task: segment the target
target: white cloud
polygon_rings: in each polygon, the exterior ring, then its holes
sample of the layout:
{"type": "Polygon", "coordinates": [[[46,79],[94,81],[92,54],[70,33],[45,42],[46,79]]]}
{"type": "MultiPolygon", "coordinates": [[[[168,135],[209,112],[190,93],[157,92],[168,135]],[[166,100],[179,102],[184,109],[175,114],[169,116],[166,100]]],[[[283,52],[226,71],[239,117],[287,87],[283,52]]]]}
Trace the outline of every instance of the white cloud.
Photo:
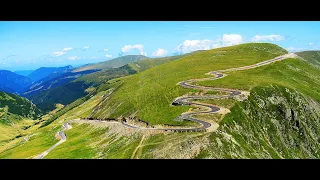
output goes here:
{"type": "Polygon", "coordinates": [[[67,53],[64,51],[60,51],[62,52],[55,52],[54,51],[53,56],[59,57],[57,56],[61,56],[67,53]]]}
{"type": "Polygon", "coordinates": [[[174,51],[180,53],[178,54],[182,54],[198,50],[207,50],[220,47],[227,46],[235,45],[239,44],[243,42],[243,39],[241,35],[237,34],[223,34],[222,38],[219,38],[215,40],[203,39],[205,40],[186,40],[182,43],[177,46],[174,50],[174,51]]]}
{"type": "Polygon", "coordinates": [[[166,55],[167,54],[167,50],[159,48],[154,52],[153,51],[152,56],[160,57],[166,55]]]}
{"type": "Polygon", "coordinates": [[[109,54],[106,54],[105,57],[110,58],[113,56],[109,54]]]}
{"type": "Polygon", "coordinates": [[[90,46],[87,46],[83,47],[83,49],[88,49],[89,47],[90,46]]]}
{"type": "Polygon", "coordinates": [[[73,50],[72,49],[71,47],[67,47],[65,48],[64,48],[60,51],[52,53],[54,54],[52,55],[56,57],[61,56],[67,53],[67,51],[73,50]]]}
{"type": "Polygon", "coordinates": [[[314,43],[309,43],[309,46],[312,46],[313,44],[314,43]]]}
{"type": "Polygon", "coordinates": [[[221,40],[222,46],[228,46],[235,45],[239,44],[243,42],[243,39],[241,35],[237,34],[224,34],[221,40]]]}
{"type": "Polygon", "coordinates": [[[286,38],[280,35],[265,35],[263,36],[257,35],[253,37],[252,40],[253,41],[281,41],[285,39],[286,38]]]}
{"type": "Polygon", "coordinates": [[[81,57],[75,56],[71,56],[67,58],[69,59],[67,60],[76,60],[81,59],[81,57]]]}
{"type": "Polygon", "coordinates": [[[102,51],[108,52],[107,51],[109,50],[107,48],[102,51]]]}
{"type": "Polygon", "coordinates": [[[186,40],[175,48],[175,51],[183,54],[186,53],[198,50],[207,50],[211,48],[214,43],[214,41],[205,39],[206,40],[186,40]]]}
{"type": "Polygon", "coordinates": [[[136,49],[139,50],[140,54],[141,55],[145,55],[146,57],[146,52],[143,51],[143,45],[139,44],[135,44],[137,45],[127,45],[123,46],[121,50],[122,50],[123,53],[131,51],[132,49],[136,49]]]}
{"type": "Polygon", "coordinates": [[[62,51],[65,52],[72,50],[72,48],[70,47],[66,48],[63,48],[62,51]]]}

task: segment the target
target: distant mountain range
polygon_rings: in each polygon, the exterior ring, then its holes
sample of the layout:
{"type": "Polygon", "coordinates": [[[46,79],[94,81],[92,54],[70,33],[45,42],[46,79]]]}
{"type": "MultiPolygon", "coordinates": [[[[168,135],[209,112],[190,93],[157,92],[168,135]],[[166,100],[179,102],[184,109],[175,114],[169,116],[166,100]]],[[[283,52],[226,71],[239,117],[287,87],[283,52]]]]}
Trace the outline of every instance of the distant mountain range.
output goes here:
{"type": "Polygon", "coordinates": [[[45,78],[38,81],[34,83],[26,89],[25,88],[25,93],[24,91],[23,96],[27,97],[27,98],[42,91],[59,86],[66,84],[76,79],[81,76],[95,72],[100,71],[98,70],[84,70],[86,71],[72,72],[68,71],[70,72],[63,73],[56,77],[55,77],[51,74],[45,78]]]}
{"type": "Polygon", "coordinates": [[[0,91],[2,91],[10,93],[15,93],[19,94],[23,92],[26,87],[32,84],[32,81],[28,77],[16,74],[16,73],[6,70],[0,70],[0,91]]]}
{"type": "Polygon", "coordinates": [[[27,76],[29,78],[34,82],[36,82],[40,80],[45,81],[52,79],[59,76],[64,73],[71,71],[73,68],[73,67],[69,65],[70,66],[58,67],[42,67],[38,69],[37,69],[27,76]]]}
{"type": "Polygon", "coordinates": [[[84,65],[79,67],[72,71],[76,72],[80,71],[87,70],[95,69],[104,70],[112,68],[117,68],[134,61],[140,60],[148,58],[148,57],[141,55],[125,55],[127,56],[123,56],[106,61],[98,63],[84,65]]]}
{"type": "Polygon", "coordinates": [[[54,109],[56,103],[68,104],[77,99],[86,95],[87,93],[85,90],[92,85],[97,86],[109,79],[126,75],[128,75],[126,70],[121,67],[129,63],[148,58],[148,57],[140,55],[128,55],[98,63],[84,65],[74,69],[72,66],[56,67],[42,67],[35,70],[19,71],[12,72],[5,70],[0,70],[0,91],[17,94],[26,97],[38,106],[41,110],[48,111],[54,109]],[[74,81],[85,75],[94,74],[99,71],[104,72],[94,76],[90,76],[87,78],[83,78],[75,82],[74,81]],[[118,71],[117,68],[121,68],[118,71]]]}
{"type": "Polygon", "coordinates": [[[35,70],[23,70],[19,71],[15,71],[13,72],[19,75],[26,76],[27,76],[33,72],[35,70]]]}
{"type": "Polygon", "coordinates": [[[32,71],[18,71],[19,74],[6,70],[0,70],[0,91],[11,93],[21,94],[26,91],[30,91],[30,87],[35,86],[33,85],[38,84],[41,82],[48,81],[62,75],[63,74],[72,70],[72,66],[66,66],[64,67],[42,67],[31,72],[32,71]],[[25,74],[26,75],[21,75],[21,74],[25,74]]]}
{"type": "Polygon", "coordinates": [[[40,109],[46,112],[54,109],[56,103],[64,104],[64,105],[68,104],[81,97],[87,95],[86,89],[92,86],[96,87],[102,84],[111,79],[124,76],[137,72],[131,68],[126,64],[148,58],[146,56],[138,55],[128,55],[95,64],[85,65],[74,69],[70,72],[64,74],[50,81],[46,81],[32,86],[23,95],[32,101],[40,109]]]}

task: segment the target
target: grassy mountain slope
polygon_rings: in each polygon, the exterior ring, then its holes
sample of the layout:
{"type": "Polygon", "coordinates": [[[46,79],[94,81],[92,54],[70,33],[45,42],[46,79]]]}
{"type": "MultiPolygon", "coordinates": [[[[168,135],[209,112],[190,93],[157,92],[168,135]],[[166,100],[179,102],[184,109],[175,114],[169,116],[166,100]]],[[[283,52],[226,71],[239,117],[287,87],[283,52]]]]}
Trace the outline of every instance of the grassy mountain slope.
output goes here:
{"type": "Polygon", "coordinates": [[[88,71],[70,72],[62,73],[58,76],[54,78],[44,81],[41,80],[37,82],[28,88],[23,94],[23,95],[31,100],[33,100],[33,96],[39,97],[38,96],[37,94],[45,90],[46,90],[64,85],[84,75],[92,73],[98,71],[96,70],[86,70],[88,71]]]}
{"type": "Polygon", "coordinates": [[[237,102],[235,106],[231,109],[231,113],[225,117],[219,130],[215,132],[211,135],[211,141],[210,146],[198,157],[225,158],[320,158],[320,140],[319,136],[320,132],[320,104],[305,96],[297,91],[280,86],[269,86],[267,87],[255,87],[252,91],[248,99],[242,102],[237,102]]]}
{"type": "Polygon", "coordinates": [[[33,104],[28,100],[22,97],[12,94],[1,92],[0,93],[0,146],[5,142],[20,135],[22,131],[27,129],[37,121],[30,119],[38,119],[41,114],[40,110],[33,104]]]}
{"type": "Polygon", "coordinates": [[[315,87],[320,87],[320,76],[318,75],[319,69],[302,60],[298,59],[287,59],[281,62],[277,62],[270,65],[248,70],[242,71],[238,71],[233,73],[229,73],[227,77],[213,81],[206,81],[198,82],[198,84],[205,86],[223,87],[230,88],[240,89],[245,90],[249,90],[257,86],[265,86],[271,84],[276,84],[298,90],[320,102],[320,89],[315,87]]]}
{"type": "Polygon", "coordinates": [[[316,66],[320,67],[320,51],[304,51],[302,52],[298,52],[294,54],[296,54],[308,61],[310,63],[316,66]]]}
{"type": "Polygon", "coordinates": [[[70,103],[75,100],[88,94],[86,91],[87,88],[91,87],[97,87],[103,84],[112,79],[130,75],[137,73],[138,71],[142,71],[155,66],[171,61],[175,60],[193,53],[189,53],[187,54],[178,56],[174,56],[163,58],[148,58],[136,61],[120,67],[103,70],[93,73],[89,74],[79,77],[73,81],[61,86],[44,91],[30,97],[30,98],[41,110],[45,111],[49,111],[54,109],[56,103],[60,103],[65,105],[70,103]]]}
{"type": "Polygon", "coordinates": [[[155,66],[159,65],[172,61],[191,55],[195,53],[199,52],[201,51],[193,51],[195,52],[188,53],[181,55],[172,56],[159,58],[148,58],[133,62],[129,63],[128,65],[133,69],[138,72],[140,72],[146,70],[155,66]]]}
{"type": "Polygon", "coordinates": [[[38,118],[41,113],[39,109],[27,99],[14,94],[10,94],[2,92],[0,92],[0,108],[2,108],[3,112],[6,112],[21,116],[26,118],[30,118],[34,119],[38,118]]]}
{"type": "MultiPolygon", "coordinates": [[[[61,126],[63,122],[73,119],[86,116],[90,114],[94,108],[102,99],[102,98],[107,92],[102,91],[94,96],[86,98],[82,98],[74,102],[70,105],[66,106],[66,108],[59,111],[51,118],[56,121],[54,121],[46,126],[42,126],[48,121],[45,121],[38,125],[41,127],[34,129],[32,133],[30,133],[30,139],[26,142],[21,136],[15,139],[4,145],[5,148],[0,149],[0,158],[29,158],[33,156],[37,155],[46,150],[59,141],[54,137],[57,131],[61,130],[61,126]]],[[[72,152],[75,150],[81,152],[75,155],[82,157],[81,153],[85,153],[90,148],[79,149],[72,147],[72,149],[68,149],[72,152]]],[[[90,139],[82,139],[86,142],[90,142],[90,139]]],[[[87,145],[81,142],[81,139],[78,145],[84,144],[85,147],[87,145]]],[[[82,129],[82,131],[86,129],[82,129]]]]}
{"type": "Polygon", "coordinates": [[[51,111],[51,110],[55,109],[55,104],[61,104],[66,105],[81,97],[85,96],[88,93],[84,91],[90,86],[88,84],[80,82],[70,82],[70,83],[40,92],[28,98],[38,107],[38,108],[45,112],[51,111]]]}
{"type": "Polygon", "coordinates": [[[95,85],[93,86],[98,86],[106,82],[111,79],[125,76],[129,75],[134,74],[137,72],[129,66],[127,65],[125,65],[117,68],[113,68],[105,70],[104,70],[94,73],[84,76],[80,77],[75,80],[75,82],[86,82],[84,83],[95,85]]]}
{"type": "Polygon", "coordinates": [[[75,69],[75,70],[72,71],[75,72],[86,70],[97,69],[105,70],[107,69],[120,67],[129,63],[135,61],[147,58],[146,56],[140,55],[127,55],[125,56],[124,56],[116,58],[106,61],[98,63],[85,65],[75,69]]]}
{"type": "Polygon", "coordinates": [[[205,73],[214,70],[223,69],[247,65],[253,64],[265,60],[287,53],[287,51],[276,45],[265,43],[251,43],[234,46],[221,48],[205,51],[195,53],[191,56],[187,56],[175,61],[172,61],[152,68],[131,76],[120,78],[123,83],[106,102],[101,105],[91,117],[110,118],[117,118],[121,116],[128,116],[135,113],[139,118],[152,124],[160,124],[164,123],[171,124],[179,124],[182,122],[172,121],[181,113],[189,109],[189,107],[174,107],[170,106],[171,102],[177,97],[185,94],[191,90],[185,89],[177,85],[178,82],[194,78],[206,77],[205,73]]]}
{"type": "MultiPolygon", "coordinates": [[[[165,133],[158,133],[140,132],[113,125],[105,125],[101,123],[94,125],[73,123],[73,129],[66,131],[68,140],[49,153],[45,158],[319,158],[320,147],[319,132],[320,107],[319,103],[320,75],[319,69],[300,59],[286,59],[286,60],[253,69],[231,73],[227,77],[214,81],[200,82],[217,87],[226,87],[251,90],[249,98],[241,102],[223,102],[229,105],[234,104],[230,113],[226,115],[222,121],[216,120],[221,125],[215,132],[165,133]]],[[[156,84],[162,82],[150,75],[147,71],[165,69],[180,61],[188,61],[183,58],[178,60],[154,67],[134,75],[109,81],[107,85],[111,87],[120,86],[111,96],[112,89],[100,92],[86,100],[81,102],[63,113],[47,126],[36,130],[28,142],[24,143],[22,138],[16,141],[12,147],[5,150],[0,150],[0,158],[24,158],[31,157],[40,153],[47,149],[57,141],[54,136],[64,122],[81,117],[89,116],[99,111],[97,107],[106,108],[105,104],[117,100],[126,103],[131,101],[117,95],[119,89],[126,87],[125,82],[145,72],[145,77],[152,77],[156,84]],[[116,94],[118,99],[113,99],[116,94]]],[[[193,78],[203,77],[203,74],[212,70],[247,65],[263,59],[268,59],[278,55],[267,52],[252,53],[259,46],[263,50],[267,44],[245,44],[226,48],[223,53],[219,48],[214,54],[224,57],[225,62],[219,59],[213,64],[206,62],[211,68],[205,69],[200,65],[196,68],[189,67],[184,71],[192,71],[196,75],[187,75],[193,78]],[[202,68],[203,73],[198,72],[197,68],[202,68]],[[249,48],[243,53],[241,48],[249,48]],[[229,65],[232,59],[236,61],[229,65]]],[[[153,100],[171,93],[165,93],[161,95],[153,94],[146,96],[156,106],[161,107],[161,101],[153,100]]],[[[266,51],[285,53],[282,49],[276,46],[266,51]]],[[[142,84],[137,80],[138,86],[149,85],[155,85],[149,81],[142,84]]],[[[205,58],[191,58],[188,62],[195,60],[201,61],[205,58]]],[[[173,109],[177,110],[180,107],[170,107],[171,99],[166,105],[173,109]]],[[[155,91],[164,86],[155,86],[151,91],[155,91]]],[[[137,102],[141,101],[141,97],[133,97],[137,102]]],[[[131,92],[136,95],[135,88],[130,88],[131,92]]],[[[186,72],[176,71],[174,73],[185,74],[186,72]]],[[[109,113],[108,109],[104,109],[104,113],[109,113]]],[[[139,108],[144,108],[141,103],[139,108]]],[[[192,56],[198,57],[198,53],[192,56]]],[[[141,87],[141,93],[145,93],[141,87]]],[[[127,95],[127,99],[133,98],[127,95]]],[[[169,112],[162,112],[164,115],[169,112]]]]}
{"type": "MultiPolygon", "coordinates": [[[[319,102],[315,101],[305,94],[307,92],[320,87],[319,83],[308,86],[309,90],[305,89],[302,93],[299,86],[293,88],[292,84],[301,84],[314,81],[315,74],[320,74],[320,70],[299,59],[288,59],[283,61],[274,63],[270,65],[244,71],[243,72],[249,71],[247,75],[243,75],[242,84],[255,85],[259,85],[252,88],[249,98],[241,102],[236,102],[231,111],[222,121],[217,131],[204,133],[182,133],[154,134],[146,136],[141,146],[134,157],[145,158],[319,158],[319,151],[320,143],[319,139],[320,121],[320,107],[319,102]],[[258,77],[265,75],[274,76],[271,78],[277,78],[279,73],[268,73],[268,69],[282,69],[288,78],[282,78],[276,79],[278,83],[271,82],[258,84],[262,80],[258,77]],[[294,83],[290,82],[293,77],[300,76],[296,72],[296,67],[307,72],[294,83]],[[246,81],[247,77],[253,77],[252,80],[246,81]]],[[[81,158],[83,154],[87,158],[131,158],[134,150],[142,139],[143,134],[116,135],[114,128],[89,126],[85,124],[80,125],[74,124],[74,128],[68,131],[67,134],[73,144],[65,143],[51,153],[47,158],[81,158]],[[86,147],[85,151],[74,154],[66,150],[71,148],[76,149],[86,147]],[[79,141],[91,137],[93,141],[79,141]],[[83,129],[87,133],[81,133],[83,129]],[[121,153],[118,147],[122,147],[121,153]]],[[[238,78],[233,73],[227,77],[234,76],[233,78],[238,78]]],[[[78,112],[80,109],[75,108],[72,112],[78,112]]],[[[221,79],[222,81],[228,77],[221,79]]]]}

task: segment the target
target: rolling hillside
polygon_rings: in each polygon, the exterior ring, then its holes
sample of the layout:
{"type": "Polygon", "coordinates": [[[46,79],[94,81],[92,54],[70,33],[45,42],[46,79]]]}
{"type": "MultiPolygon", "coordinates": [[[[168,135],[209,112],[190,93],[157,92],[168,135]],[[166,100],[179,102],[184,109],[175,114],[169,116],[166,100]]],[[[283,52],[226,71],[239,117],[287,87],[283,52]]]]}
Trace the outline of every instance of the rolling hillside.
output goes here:
{"type": "Polygon", "coordinates": [[[131,68],[138,72],[140,72],[146,70],[155,66],[159,65],[172,61],[179,59],[183,57],[185,57],[201,51],[199,50],[200,51],[196,51],[189,53],[185,53],[187,54],[173,56],[158,58],[146,58],[138,61],[132,62],[128,64],[131,68]]]}
{"type": "Polygon", "coordinates": [[[131,76],[125,77],[120,79],[122,84],[106,102],[100,105],[92,115],[93,118],[117,118],[122,116],[127,117],[134,113],[140,119],[148,122],[152,124],[181,124],[181,122],[173,120],[178,116],[189,109],[189,107],[180,106],[180,107],[169,106],[175,98],[183,95],[191,90],[185,89],[177,85],[178,82],[194,78],[206,77],[205,73],[213,70],[224,69],[235,67],[248,65],[263,61],[287,53],[287,51],[275,45],[266,43],[249,43],[240,45],[215,49],[206,51],[198,52],[186,57],[160,65],[131,76]]]}
{"type": "Polygon", "coordinates": [[[320,158],[320,143],[319,139],[320,129],[320,104],[314,101],[307,96],[303,95],[298,91],[277,85],[270,85],[272,86],[258,87],[253,88],[251,94],[248,99],[242,102],[237,102],[231,109],[231,113],[226,116],[222,122],[219,131],[215,132],[211,135],[212,141],[207,151],[202,153],[199,157],[222,158],[313,158],[320,158]],[[215,152],[210,154],[209,150],[215,152]]]}
{"type": "Polygon", "coordinates": [[[85,65],[75,69],[75,70],[72,71],[75,72],[87,70],[97,69],[104,70],[112,68],[117,68],[127,64],[131,62],[132,62],[143,59],[147,58],[146,56],[140,55],[127,55],[125,56],[124,56],[116,58],[106,61],[98,63],[85,65]]]}
{"type": "Polygon", "coordinates": [[[17,95],[8,93],[0,92],[0,145],[1,150],[1,145],[11,139],[11,140],[20,135],[21,131],[25,130],[31,127],[34,123],[38,122],[34,119],[38,119],[41,115],[41,111],[33,104],[28,100],[24,98],[17,95]]]}
{"type": "MultiPolygon", "coordinates": [[[[33,95],[27,95],[27,97],[35,103],[41,110],[46,111],[50,111],[54,109],[56,103],[64,104],[65,105],[70,103],[88,94],[86,91],[87,88],[92,87],[98,88],[101,85],[112,79],[130,75],[170,61],[176,60],[182,57],[189,55],[193,53],[189,53],[184,55],[167,57],[163,58],[148,58],[140,60],[135,61],[120,67],[102,70],[98,72],[91,73],[80,77],[64,85],[54,88],[49,89],[33,95]]],[[[87,71],[73,72],[74,74],[84,72],[91,71],[95,70],[85,70],[87,71]]],[[[42,89],[49,86],[41,85],[42,89]]]]}
{"type": "Polygon", "coordinates": [[[41,113],[39,109],[27,99],[14,94],[4,93],[5,92],[0,92],[0,108],[6,112],[24,117],[33,119],[37,119],[41,113]]]}
{"type": "Polygon", "coordinates": [[[320,51],[305,51],[301,52],[297,52],[296,54],[308,61],[310,63],[316,66],[320,67],[320,51]]]}

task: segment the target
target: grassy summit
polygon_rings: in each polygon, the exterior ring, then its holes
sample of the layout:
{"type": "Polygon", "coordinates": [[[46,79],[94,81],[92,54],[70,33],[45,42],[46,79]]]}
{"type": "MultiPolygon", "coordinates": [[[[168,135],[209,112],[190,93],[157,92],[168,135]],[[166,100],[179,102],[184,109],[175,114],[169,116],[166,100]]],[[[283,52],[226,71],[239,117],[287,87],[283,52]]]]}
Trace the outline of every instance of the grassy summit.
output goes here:
{"type": "Polygon", "coordinates": [[[288,59],[283,61],[274,63],[267,66],[263,66],[258,68],[242,71],[238,71],[230,74],[227,77],[213,81],[207,81],[199,82],[198,84],[205,86],[223,87],[230,88],[249,90],[257,86],[263,86],[271,84],[276,84],[291,88],[296,89],[313,98],[320,102],[320,76],[316,74],[320,73],[319,69],[302,60],[298,59],[288,59]]]}

